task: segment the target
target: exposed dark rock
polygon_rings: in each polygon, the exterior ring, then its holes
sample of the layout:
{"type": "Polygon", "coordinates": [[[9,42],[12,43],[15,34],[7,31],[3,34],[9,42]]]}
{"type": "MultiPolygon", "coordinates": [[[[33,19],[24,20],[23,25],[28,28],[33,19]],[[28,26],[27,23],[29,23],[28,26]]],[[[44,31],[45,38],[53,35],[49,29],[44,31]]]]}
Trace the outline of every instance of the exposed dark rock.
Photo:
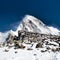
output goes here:
{"type": "Polygon", "coordinates": [[[36,46],[36,48],[43,48],[42,44],[40,43],[39,42],[36,46]]]}
{"type": "Polygon", "coordinates": [[[48,45],[48,41],[47,40],[46,45],[48,45]]]}
{"type": "Polygon", "coordinates": [[[37,56],[37,54],[34,54],[34,56],[37,56]]]}
{"type": "Polygon", "coordinates": [[[41,50],[41,52],[46,52],[48,50],[41,50]]]}
{"type": "Polygon", "coordinates": [[[15,53],[18,53],[16,50],[15,53]]]}
{"type": "Polygon", "coordinates": [[[6,49],[4,51],[6,52],[10,51],[6,49]]]}
{"type": "Polygon", "coordinates": [[[56,49],[50,49],[54,52],[56,52],[56,49]]]}
{"type": "Polygon", "coordinates": [[[49,50],[52,48],[48,47],[45,49],[49,50]]]}
{"type": "Polygon", "coordinates": [[[22,42],[20,46],[19,43],[15,42],[15,46],[14,44],[15,48],[13,49],[20,49],[18,48],[24,49],[26,47],[22,45],[22,42]]]}
{"type": "Polygon", "coordinates": [[[28,48],[27,50],[34,50],[32,48],[28,48]]]}

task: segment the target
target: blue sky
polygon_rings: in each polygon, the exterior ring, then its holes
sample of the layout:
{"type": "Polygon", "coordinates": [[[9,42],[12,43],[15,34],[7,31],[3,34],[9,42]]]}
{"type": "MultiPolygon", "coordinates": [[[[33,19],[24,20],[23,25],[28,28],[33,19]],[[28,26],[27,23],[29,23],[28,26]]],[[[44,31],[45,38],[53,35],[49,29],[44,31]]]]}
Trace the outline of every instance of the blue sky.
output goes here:
{"type": "Polygon", "coordinates": [[[16,29],[12,27],[14,27],[18,25],[18,24],[22,19],[24,15],[29,14],[34,16],[40,19],[47,25],[52,25],[60,29],[60,0],[0,0],[0,31],[3,31],[1,32],[12,29],[14,30],[16,29]]]}

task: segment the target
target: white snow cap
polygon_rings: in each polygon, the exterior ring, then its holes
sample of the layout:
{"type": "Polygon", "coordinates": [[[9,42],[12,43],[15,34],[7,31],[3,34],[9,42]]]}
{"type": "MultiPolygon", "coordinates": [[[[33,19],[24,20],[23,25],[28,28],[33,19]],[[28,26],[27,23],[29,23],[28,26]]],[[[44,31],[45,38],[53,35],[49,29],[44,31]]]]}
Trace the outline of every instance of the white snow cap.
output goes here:
{"type": "Polygon", "coordinates": [[[25,15],[25,16],[22,21],[22,23],[21,21],[16,31],[21,30],[25,30],[30,32],[34,32],[46,34],[59,35],[59,31],[60,32],[57,28],[46,26],[42,21],[38,19],[33,16],[29,15],[25,15]]]}

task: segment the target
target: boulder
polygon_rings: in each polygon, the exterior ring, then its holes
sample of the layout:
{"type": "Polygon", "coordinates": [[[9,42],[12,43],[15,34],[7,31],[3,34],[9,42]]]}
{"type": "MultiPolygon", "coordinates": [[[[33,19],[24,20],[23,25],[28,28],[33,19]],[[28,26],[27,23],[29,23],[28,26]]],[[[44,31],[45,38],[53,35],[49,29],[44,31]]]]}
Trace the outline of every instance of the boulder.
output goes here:
{"type": "Polygon", "coordinates": [[[36,46],[36,48],[43,48],[42,44],[40,43],[39,42],[36,46]]]}

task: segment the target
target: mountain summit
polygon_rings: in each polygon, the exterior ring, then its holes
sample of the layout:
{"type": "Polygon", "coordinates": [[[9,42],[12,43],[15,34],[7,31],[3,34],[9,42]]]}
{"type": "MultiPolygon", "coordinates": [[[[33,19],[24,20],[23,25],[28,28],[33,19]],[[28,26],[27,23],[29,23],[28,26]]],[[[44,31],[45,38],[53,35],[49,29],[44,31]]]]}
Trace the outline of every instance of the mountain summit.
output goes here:
{"type": "Polygon", "coordinates": [[[59,35],[59,31],[60,32],[57,28],[51,27],[46,26],[42,21],[38,19],[33,16],[29,15],[27,15],[23,18],[22,23],[21,21],[16,31],[17,32],[19,30],[24,30],[30,32],[34,32],[46,34],[59,35]]]}

